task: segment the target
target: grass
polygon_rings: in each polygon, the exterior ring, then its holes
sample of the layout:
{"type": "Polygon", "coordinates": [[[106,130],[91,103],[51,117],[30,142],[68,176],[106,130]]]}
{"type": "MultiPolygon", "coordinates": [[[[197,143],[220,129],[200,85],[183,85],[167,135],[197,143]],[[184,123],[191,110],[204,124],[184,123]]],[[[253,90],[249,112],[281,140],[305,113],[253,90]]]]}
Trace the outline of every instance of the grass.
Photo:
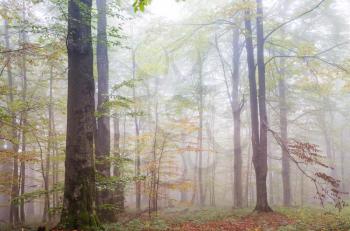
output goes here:
{"type": "Polygon", "coordinates": [[[279,207],[274,209],[276,213],[269,215],[252,214],[250,209],[240,209],[234,210],[226,208],[206,208],[202,209],[196,208],[172,210],[171,211],[165,210],[160,212],[158,216],[154,216],[150,219],[146,216],[134,219],[128,222],[123,225],[119,224],[110,224],[105,226],[107,231],[117,231],[121,230],[125,231],[160,230],[215,230],[216,223],[221,230],[257,230],[297,231],[346,231],[350,230],[350,207],[346,207],[341,213],[335,209],[329,208],[323,209],[319,207],[289,208],[279,207]],[[287,219],[288,222],[283,221],[279,222],[275,219],[287,219]],[[232,224],[232,229],[226,228],[232,224]],[[237,222],[241,226],[235,226],[237,222]],[[250,223],[246,226],[244,222],[250,223]],[[236,227],[246,227],[245,229],[236,227]]]}
{"type": "MultiPolygon", "coordinates": [[[[106,224],[104,226],[106,231],[160,231],[162,230],[173,231],[177,230],[182,231],[212,231],[216,230],[243,231],[245,230],[250,231],[309,231],[350,231],[350,207],[345,207],[340,213],[335,209],[330,207],[325,209],[318,207],[310,207],[296,208],[274,207],[275,213],[263,214],[252,213],[252,209],[243,209],[217,208],[177,208],[160,211],[158,215],[153,215],[150,219],[147,212],[133,219],[131,213],[125,214],[120,223],[106,224]]],[[[0,224],[0,230],[12,230],[11,228],[0,224]]]]}
{"type": "Polygon", "coordinates": [[[303,208],[278,208],[277,210],[296,222],[294,224],[279,230],[295,230],[306,231],[310,230],[319,231],[346,231],[350,230],[350,207],[345,207],[340,213],[335,209],[330,208],[322,209],[315,207],[307,207],[303,208]]]}

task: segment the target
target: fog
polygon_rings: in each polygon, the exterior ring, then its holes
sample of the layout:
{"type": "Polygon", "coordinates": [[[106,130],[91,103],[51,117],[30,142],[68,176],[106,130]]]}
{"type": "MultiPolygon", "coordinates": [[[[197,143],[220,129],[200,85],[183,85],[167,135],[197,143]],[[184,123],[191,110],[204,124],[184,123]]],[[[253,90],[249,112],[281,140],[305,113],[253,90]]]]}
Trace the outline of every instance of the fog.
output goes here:
{"type": "MultiPolygon", "coordinates": [[[[41,0],[1,0],[0,5],[1,26],[0,53],[0,230],[35,229],[39,226],[61,230],[171,230],[191,230],[186,222],[191,224],[190,214],[204,215],[200,213],[209,210],[213,217],[223,213],[229,216],[250,216],[251,212],[277,214],[296,230],[302,230],[291,213],[301,214],[304,207],[319,212],[341,213],[347,209],[348,193],[350,189],[349,165],[350,63],[350,2],[346,0],[251,0],[182,1],[168,0],[139,0],[135,1],[111,0],[41,0]],[[153,223],[156,217],[166,225],[158,229],[153,223]],[[170,220],[182,215],[188,218],[181,222],[175,222],[170,220]]],[[[245,229],[234,226],[222,230],[270,230],[260,224],[245,229]]],[[[198,225],[193,230],[219,230],[219,226],[209,229],[198,225]]],[[[350,221],[344,227],[325,230],[348,230],[350,221]]],[[[306,226],[305,230],[318,230],[306,226]]]]}

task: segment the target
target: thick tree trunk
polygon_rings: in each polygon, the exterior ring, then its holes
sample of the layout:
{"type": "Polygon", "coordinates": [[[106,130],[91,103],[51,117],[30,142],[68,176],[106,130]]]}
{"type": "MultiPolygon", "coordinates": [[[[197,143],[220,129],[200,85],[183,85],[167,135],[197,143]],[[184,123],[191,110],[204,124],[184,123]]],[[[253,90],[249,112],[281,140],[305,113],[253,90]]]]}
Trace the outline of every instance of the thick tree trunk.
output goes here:
{"type": "MultiPolygon", "coordinates": [[[[282,142],[286,145],[287,145],[288,139],[288,129],[287,114],[286,91],[286,83],[283,76],[282,77],[281,81],[280,79],[278,84],[279,92],[279,97],[280,119],[280,129],[282,142]]],[[[287,152],[283,147],[282,150],[282,173],[283,195],[283,205],[286,206],[290,206],[291,204],[291,191],[290,172],[290,168],[289,157],[287,152]]]]}
{"type": "Polygon", "coordinates": [[[241,109],[239,97],[240,73],[240,59],[239,36],[239,30],[237,27],[233,32],[233,61],[232,86],[232,109],[234,124],[234,132],[233,136],[234,144],[234,207],[241,208],[243,203],[242,198],[242,164],[241,141],[241,109]]]}
{"type": "MultiPolygon", "coordinates": [[[[110,156],[110,127],[109,108],[105,105],[109,99],[109,72],[108,49],[108,43],[106,29],[107,22],[106,13],[106,0],[96,0],[97,10],[98,10],[97,33],[96,55],[98,78],[98,102],[97,107],[98,113],[96,135],[95,145],[96,165],[97,173],[102,180],[107,180],[110,176],[110,169],[111,165],[107,158],[110,156]]],[[[97,188],[96,197],[97,210],[100,218],[107,221],[112,221],[116,218],[113,209],[103,209],[102,206],[113,204],[112,190],[108,189],[98,190],[97,188]]]]}
{"type": "Polygon", "coordinates": [[[91,12],[92,0],[69,0],[68,7],[68,35],[67,39],[68,61],[68,97],[67,120],[66,154],[65,165],[65,174],[64,197],[63,208],[61,216],[60,227],[66,229],[95,230],[100,226],[95,211],[95,168],[93,151],[95,120],[95,108],[94,93],[95,87],[93,75],[93,55],[91,31],[91,12]]]}

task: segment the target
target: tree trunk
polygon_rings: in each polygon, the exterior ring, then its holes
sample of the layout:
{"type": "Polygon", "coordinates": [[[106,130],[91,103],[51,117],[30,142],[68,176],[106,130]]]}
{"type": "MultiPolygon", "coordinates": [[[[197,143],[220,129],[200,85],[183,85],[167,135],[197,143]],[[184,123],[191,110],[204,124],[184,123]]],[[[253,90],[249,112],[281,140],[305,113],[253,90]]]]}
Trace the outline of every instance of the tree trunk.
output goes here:
{"type": "Polygon", "coordinates": [[[256,205],[254,210],[258,212],[269,212],[271,209],[268,204],[267,195],[267,187],[266,183],[267,173],[267,122],[265,94],[265,74],[264,51],[263,19],[262,16],[263,13],[261,0],[257,0],[257,59],[259,86],[259,105],[257,98],[257,91],[255,75],[255,71],[254,50],[252,38],[251,18],[251,14],[249,9],[245,11],[245,27],[246,31],[245,35],[246,41],[247,58],[248,68],[248,74],[250,90],[251,123],[252,127],[252,137],[253,159],[253,163],[256,175],[256,205]],[[260,124],[259,121],[259,115],[260,117],[260,124]]]}
{"type": "MultiPolygon", "coordinates": [[[[21,71],[22,79],[23,77],[22,84],[22,101],[26,103],[27,93],[27,79],[26,60],[26,56],[25,52],[22,56],[21,71]]],[[[27,115],[26,108],[21,114],[22,137],[22,145],[21,149],[23,155],[26,151],[26,133],[27,119],[27,115]]],[[[25,161],[21,161],[20,164],[20,196],[24,195],[25,191],[26,174],[26,170],[25,161]]],[[[24,208],[25,204],[24,199],[20,199],[20,215],[21,223],[24,224],[25,222],[25,213],[24,208]]],[[[23,47],[27,41],[27,39],[26,34],[24,29],[24,25],[22,25],[22,28],[19,34],[20,36],[19,40],[22,45],[23,47]]],[[[22,17],[23,22],[25,19],[25,3],[23,2],[22,17]]]]}
{"type": "Polygon", "coordinates": [[[247,160],[247,173],[246,178],[245,193],[246,207],[249,207],[249,193],[251,174],[251,164],[252,166],[251,159],[251,145],[249,144],[248,143],[247,160]]]}
{"type": "Polygon", "coordinates": [[[346,161],[345,155],[344,140],[344,132],[342,129],[341,134],[341,139],[340,143],[341,143],[340,147],[341,163],[341,188],[342,192],[347,192],[346,181],[345,170],[345,166],[344,162],[346,161]]]}
{"type": "MultiPolygon", "coordinates": [[[[282,76],[278,83],[279,93],[279,97],[280,119],[280,129],[282,142],[286,145],[287,145],[288,139],[288,133],[287,124],[288,126],[287,118],[287,114],[286,91],[286,83],[284,77],[282,76]]],[[[291,191],[290,172],[290,168],[289,157],[287,152],[283,147],[282,150],[282,173],[283,195],[283,205],[286,206],[290,206],[291,204],[291,191]]]]}
{"type": "MultiPolygon", "coordinates": [[[[52,186],[53,188],[57,187],[58,181],[59,181],[58,177],[59,171],[59,161],[57,160],[58,154],[59,153],[58,146],[56,138],[56,129],[55,125],[54,108],[53,90],[54,82],[54,76],[52,71],[52,77],[50,81],[51,86],[50,87],[52,92],[51,95],[51,108],[52,112],[51,117],[51,136],[52,136],[51,140],[52,150],[52,154],[53,160],[51,161],[52,165],[52,186]]],[[[53,203],[52,205],[55,209],[60,206],[59,203],[59,195],[57,190],[56,189],[53,193],[53,203]]]]}
{"type": "MultiPolygon", "coordinates": [[[[274,187],[273,172],[270,170],[268,174],[269,182],[269,202],[272,206],[275,202],[274,197],[274,187]]],[[[270,157],[268,157],[268,165],[270,169],[272,166],[272,158],[270,157]]],[[[271,142],[268,142],[268,152],[271,156],[272,155],[271,150],[271,142]]]]}
{"type": "MultiPolygon", "coordinates": [[[[140,134],[139,125],[139,120],[137,116],[137,109],[135,105],[134,112],[134,120],[136,139],[136,143],[135,154],[136,152],[135,161],[135,174],[137,178],[135,184],[136,207],[136,208],[139,212],[141,209],[141,183],[140,179],[138,179],[141,175],[141,162],[139,150],[139,145],[140,141],[139,138],[140,134]]],[[[132,70],[133,80],[136,80],[136,61],[135,52],[136,51],[132,50],[132,70]]],[[[133,99],[135,102],[136,98],[136,90],[134,85],[133,87],[133,99]]]]}
{"type": "MultiPolygon", "coordinates": [[[[187,153],[183,152],[181,153],[182,167],[183,167],[182,174],[182,182],[188,181],[187,180],[188,170],[186,154],[187,153]]],[[[180,201],[182,202],[186,202],[188,200],[187,195],[187,189],[181,189],[181,197],[180,201]]],[[[185,138],[185,134],[182,134],[181,137],[182,145],[184,149],[186,147],[185,138]]]]}
{"type": "MultiPolygon", "coordinates": [[[[107,22],[106,13],[106,0],[96,0],[98,14],[97,29],[97,35],[96,54],[98,78],[98,102],[97,107],[98,113],[96,135],[95,145],[96,165],[97,174],[104,181],[110,179],[110,170],[111,166],[108,158],[110,155],[110,129],[109,108],[105,105],[109,99],[109,72],[108,49],[108,43],[106,29],[107,22]]],[[[115,216],[113,209],[102,209],[100,206],[113,204],[112,191],[109,189],[97,190],[96,195],[96,202],[98,214],[100,218],[106,221],[113,221],[115,216]]]]}
{"type": "Polygon", "coordinates": [[[198,66],[199,82],[198,86],[199,94],[199,120],[198,141],[198,176],[199,196],[199,202],[200,206],[204,206],[205,201],[204,194],[203,182],[202,165],[202,157],[203,151],[202,153],[203,145],[203,108],[204,104],[203,99],[203,86],[202,65],[202,58],[199,51],[197,51],[198,53],[198,66]]]}
{"type": "Polygon", "coordinates": [[[122,176],[121,167],[123,163],[121,162],[122,154],[121,156],[120,143],[120,132],[119,119],[116,114],[114,118],[113,116],[114,132],[114,148],[115,156],[118,160],[118,165],[115,165],[113,170],[114,174],[114,176],[118,178],[118,182],[117,186],[115,190],[115,202],[119,213],[124,212],[125,208],[124,203],[125,198],[124,195],[124,185],[121,180],[122,176]]]}
{"type": "Polygon", "coordinates": [[[159,121],[158,108],[158,103],[157,99],[158,93],[158,78],[156,78],[155,91],[155,96],[156,100],[155,105],[155,113],[154,111],[155,122],[154,135],[152,155],[151,179],[150,186],[151,184],[150,190],[150,194],[149,198],[150,202],[149,207],[149,212],[153,211],[157,212],[157,197],[158,199],[157,190],[158,185],[157,183],[158,175],[157,177],[157,172],[160,167],[157,163],[158,135],[158,129],[159,131],[158,125],[159,121]]]}
{"type": "Polygon", "coordinates": [[[240,74],[239,67],[240,69],[240,59],[239,36],[239,30],[237,27],[233,32],[233,65],[232,82],[231,80],[232,86],[232,109],[234,124],[234,132],[233,136],[234,144],[234,207],[238,208],[242,207],[242,164],[241,141],[241,110],[239,96],[240,74]]]}
{"type": "MultiPolygon", "coordinates": [[[[187,179],[187,175],[188,169],[186,160],[185,153],[181,153],[181,157],[183,165],[182,177],[182,181],[185,182],[187,179]]],[[[187,202],[188,198],[187,197],[187,191],[186,189],[182,189],[181,192],[181,197],[180,201],[183,202],[187,202]]]]}
{"type": "Polygon", "coordinates": [[[91,31],[91,14],[92,0],[69,0],[68,7],[68,35],[67,39],[68,61],[68,94],[66,150],[65,169],[64,202],[59,226],[65,229],[74,229],[87,230],[98,229],[99,225],[95,210],[95,168],[93,150],[95,122],[95,106],[94,93],[95,87],[93,75],[93,55],[91,31]]]}
{"type": "MultiPolygon", "coordinates": [[[[12,194],[6,193],[1,193],[0,198],[0,202],[3,206],[0,207],[0,219],[8,223],[11,219],[11,225],[14,217],[12,216],[13,208],[12,203],[10,203],[12,196],[13,190],[12,192],[13,178],[5,185],[7,191],[9,188],[12,194]]],[[[4,58],[5,58],[6,68],[8,90],[7,105],[8,109],[10,109],[11,105],[13,101],[13,81],[11,63],[11,54],[7,54],[4,58]]],[[[13,174],[13,162],[16,158],[8,157],[10,158],[3,159],[0,165],[0,170],[2,174],[10,176],[13,174]]],[[[10,50],[10,38],[9,34],[8,21],[4,19],[4,32],[5,46],[6,50],[10,50]]],[[[12,147],[13,149],[15,138],[17,136],[13,135],[16,133],[15,127],[11,127],[11,132],[10,136],[12,147]]],[[[16,118],[14,113],[9,110],[12,118],[12,125],[16,125],[14,123],[16,118]]],[[[9,151],[3,145],[0,151],[9,151]]]]}
{"type": "Polygon", "coordinates": [[[257,189],[257,204],[255,210],[259,212],[267,212],[272,211],[268,204],[267,196],[267,192],[266,181],[268,168],[267,165],[267,127],[268,125],[266,109],[266,99],[265,76],[264,46],[263,14],[263,5],[262,0],[257,0],[257,15],[256,19],[257,41],[257,61],[258,71],[259,93],[259,107],[260,131],[259,148],[258,155],[254,159],[253,163],[254,163],[256,169],[257,189]]]}
{"type": "Polygon", "coordinates": [[[51,66],[50,69],[49,91],[49,105],[48,110],[49,114],[48,123],[48,133],[49,135],[48,140],[48,144],[46,160],[46,164],[44,178],[45,198],[44,207],[43,218],[43,222],[46,222],[51,220],[51,216],[49,214],[50,205],[49,184],[49,179],[51,160],[51,153],[54,152],[53,147],[53,123],[52,125],[53,117],[53,66],[51,66]]]}
{"type": "MultiPolygon", "coordinates": [[[[12,177],[11,190],[11,194],[10,219],[10,223],[15,226],[19,223],[19,209],[17,204],[13,200],[18,197],[19,193],[18,182],[18,154],[18,140],[16,126],[17,128],[16,115],[12,110],[11,114],[12,120],[11,127],[12,125],[11,138],[12,150],[14,155],[13,160],[12,177]]],[[[9,92],[9,104],[12,104],[14,100],[14,96],[13,91],[14,87],[13,80],[11,64],[11,59],[9,55],[7,58],[7,72],[9,92]]],[[[10,50],[10,39],[8,29],[8,21],[6,20],[4,21],[5,37],[5,43],[6,49],[10,50]]]]}

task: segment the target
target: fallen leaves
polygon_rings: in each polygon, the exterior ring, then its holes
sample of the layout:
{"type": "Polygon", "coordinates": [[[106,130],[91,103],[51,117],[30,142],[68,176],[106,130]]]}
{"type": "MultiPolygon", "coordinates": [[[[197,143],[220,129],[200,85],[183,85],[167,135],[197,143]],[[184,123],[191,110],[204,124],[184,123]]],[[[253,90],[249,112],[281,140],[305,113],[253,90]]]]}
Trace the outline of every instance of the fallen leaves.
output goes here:
{"type": "Polygon", "coordinates": [[[228,219],[220,221],[213,221],[202,224],[197,224],[193,222],[187,222],[180,224],[175,225],[170,228],[169,231],[230,231],[255,231],[272,230],[276,230],[280,227],[295,223],[294,221],[279,213],[253,213],[253,214],[243,217],[239,219],[228,219]]]}

